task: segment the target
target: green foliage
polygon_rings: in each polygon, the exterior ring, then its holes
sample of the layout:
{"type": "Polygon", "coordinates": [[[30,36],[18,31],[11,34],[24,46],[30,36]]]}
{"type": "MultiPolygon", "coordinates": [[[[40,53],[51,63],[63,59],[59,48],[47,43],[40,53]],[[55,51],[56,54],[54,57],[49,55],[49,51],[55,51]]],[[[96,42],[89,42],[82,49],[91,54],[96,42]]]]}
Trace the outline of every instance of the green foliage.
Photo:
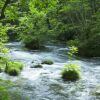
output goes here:
{"type": "Polygon", "coordinates": [[[62,78],[67,81],[75,81],[79,79],[80,79],[80,67],[78,65],[74,64],[68,64],[66,65],[65,65],[62,71],[62,78]]]}
{"type": "Polygon", "coordinates": [[[8,62],[5,69],[5,72],[9,74],[10,75],[14,76],[19,75],[19,74],[21,71],[23,67],[23,64],[19,62],[14,62],[16,61],[12,62],[8,62]]]}
{"type": "Polygon", "coordinates": [[[8,81],[10,80],[5,81],[0,79],[0,100],[10,100],[9,91],[7,90],[11,87],[9,86],[12,86],[12,82],[8,81]]]}
{"type": "Polygon", "coordinates": [[[2,59],[0,62],[0,72],[3,72],[5,69],[6,65],[3,61],[2,63],[2,59]]]}
{"type": "Polygon", "coordinates": [[[42,64],[46,64],[51,65],[54,63],[53,61],[49,59],[46,59],[42,61],[42,64]]]}
{"type": "Polygon", "coordinates": [[[10,28],[7,26],[3,26],[0,22],[0,54],[1,52],[0,57],[0,68],[3,69],[1,67],[3,63],[3,67],[5,63],[6,65],[6,63],[8,60],[7,54],[9,51],[4,45],[4,44],[7,40],[7,30],[10,28]]]}
{"type": "Polygon", "coordinates": [[[72,59],[73,56],[78,53],[78,48],[74,46],[70,46],[69,49],[68,56],[69,54],[69,59],[72,59]]]}
{"type": "Polygon", "coordinates": [[[93,37],[89,39],[87,40],[89,41],[85,41],[82,43],[81,44],[79,47],[79,53],[81,56],[92,57],[90,56],[95,57],[100,56],[100,41],[99,43],[100,39],[100,35],[98,35],[93,37]]]}
{"type": "Polygon", "coordinates": [[[25,17],[20,19],[21,24],[20,29],[19,29],[22,34],[20,36],[22,40],[25,44],[26,46],[28,44],[29,45],[37,45],[37,47],[36,46],[34,48],[34,46],[33,47],[29,46],[34,49],[36,47],[37,49],[38,49],[41,44],[42,44],[45,39],[44,37],[46,34],[47,27],[46,26],[45,18],[45,14],[42,12],[33,11],[35,12],[33,13],[29,16],[27,16],[25,17]]]}
{"type": "MultiPolygon", "coordinates": [[[[19,39],[24,43],[27,48],[34,49],[38,49],[42,46],[43,46],[45,42],[51,41],[54,40],[58,40],[66,42],[67,41],[69,46],[70,45],[74,44],[73,45],[78,47],[79,49],[80,55],[83,51],[79,48],[83,48],[80,46],[83,45],[86,52],[87,48],[88,50],[87,46],[92,38],[93,41],[91,42],[95,42],[96,41],[94,37],[100,34],[100,10],[99,5],[100,7],[100,1],[96,0],[50,0],[42,0],[44,1],[38,0],[20,0],[18,1],[14,0],[16,1],[11,1],[7,6],[5,10],[5,16],[4,20],[0,21],[4,24],[0,24],[0,41],[5,41],[7,37],[6,36],[7,30],[13,29],[12,30],[12,32],[18,33],[16,34],[19,35],[19,39]],[[7,24],[11,25],[9,29],[7,29],[7,24]]],[[[96,52],[91,48],[92,49],[89,49],[92,53],[88,55],[90,56],[100,56],[100,54],[95,54],[96,52]]],[[[5,2],[6,1],[2,0],[0,2],[0,8],[2,9],[5,2]]],[[[98,46],[97,48],[95,47],[95,49],[98,49],[98,46]]],[[[96,45],[98,45],[98,42],[95,43],[97,43],[96,45]]],[[[95,44],[93,44],[94,46],[95,46],[95,44]]]]}
{"type": "Polygon", "coordinates": [[[3,26],[0,22],[0,43],[3,42],[5,42],[7,39],[7,34],[6,34],[8,29],[7,26],[3,26]]]}
{"type": "Polygon", "coordinates": [[[69,40],[67,43],[68,46],[71,47],[69,46],[73,46],[77,47],[78,46],[80,41],[77,39],[73,39],[75,40],[69,40]]]}
{"type": "Polygon", "coordinates": [[[1,80],[0,78],[0,100],[22,100],[22,98],[25,100],[30,100],[26,97],[23,98],[21,92],[17,90],[14,90],[13,88],[16,84],[8,80],[1,80]]]}

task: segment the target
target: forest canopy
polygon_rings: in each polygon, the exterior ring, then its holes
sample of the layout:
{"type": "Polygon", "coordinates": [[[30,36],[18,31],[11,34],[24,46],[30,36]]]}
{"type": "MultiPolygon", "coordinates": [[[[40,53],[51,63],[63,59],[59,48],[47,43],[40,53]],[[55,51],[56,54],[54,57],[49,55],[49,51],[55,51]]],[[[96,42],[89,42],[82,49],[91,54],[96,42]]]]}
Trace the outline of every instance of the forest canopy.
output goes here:
{"type": "Polygon", "coordinates": [[[34,49],[38,49],[44,45],[45,41],[49,42],[50,41],[57,41],[64,42],[68,44],[77,46],[79,50],[79,55],[84,56],[92,57],[96,56],[100,56],[100,29],[100,1],[98,0],[0,0],[0,38],[1,40],[5,40],[5,32],[9,38],[8,40],[18,40],[23,42],[27,48],[34,49]],[[7,30],[6,32],[4,31],[7,30]]]}

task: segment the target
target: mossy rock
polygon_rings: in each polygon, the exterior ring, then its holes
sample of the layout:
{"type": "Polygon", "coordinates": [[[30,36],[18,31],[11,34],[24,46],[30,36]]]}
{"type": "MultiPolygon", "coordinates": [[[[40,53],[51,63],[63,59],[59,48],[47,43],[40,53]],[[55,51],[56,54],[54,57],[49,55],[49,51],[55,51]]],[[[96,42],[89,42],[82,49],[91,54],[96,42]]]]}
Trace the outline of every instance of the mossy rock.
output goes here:
{"type": "Polygon", "coordinates": [[[7,63],[5,70],[5,72],[12,76],[16,76],[19,75],[19,74],[23,68],[23,64],[21,62],[11,61],[7,63]]]}
{"type": "Polygon", "coordinates": [[[9,71],[8,69],[7,73],[12,76],[16,76],[19,75],[20,71],[18,68],[9,68],[9,71]]]}
{"type": "Polygon", "coordinates": [[[98,96],[100,97],[100,86],[97,86],[92,92],[93,95],[98,96]]]}
{"type": "Polygon", "coordinates": [[[78,65],[74,64],[69,64],[65,65],[62,71],[62,76],[63,80],[68,81],[75,81],[79,79],[80,79],[80,67],[78,65]]]}
{"type": "Polygon", "coordinates": [[[42,64],[46,64],[51,65],[54,63],[53,61],[49,59],[46,59],[42,61],[42,64]]]}
{"type": "Polygon", "coordinates": [[[33,68],[41,68],[44,67],[40,64],[34,64],[30,67],[33,68]]]}

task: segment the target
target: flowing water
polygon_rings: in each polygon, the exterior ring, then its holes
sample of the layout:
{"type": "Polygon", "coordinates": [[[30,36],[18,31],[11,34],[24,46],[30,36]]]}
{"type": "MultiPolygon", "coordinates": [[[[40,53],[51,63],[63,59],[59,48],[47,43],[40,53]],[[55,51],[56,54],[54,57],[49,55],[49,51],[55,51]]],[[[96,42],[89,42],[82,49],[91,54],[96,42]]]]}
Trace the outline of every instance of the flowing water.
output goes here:
{"type": "MultiPolygon", "coordinates": [[[[16,60],[21,61],[26,65],[20,75],[15,77],[11,76],[8,75],[4,73],[0,73],[0,78],[7,80],[9,79],[10,80],[14,82],[16,84],[12,87],[12,91],[15,90],[16,90],[20,91],[22,96],[27,96],[28,98],[28,100],[100,100],[100,98],[96,98],[92,93],[92,90],[99,84],[100,80],[100,58],[94,58],[90,59],[78,58],[78,60],[75,58],[71,61],[68,60],[68,58],[67,54],[68,50],[66,47],[59,45],[46,45],[46,49],[42,50],[36,50],[32,51],[26,50],[24,49],[21,43],[14,42],[12,43],[8,43],[6,46],[11,49],[10,50],[9,56],[10,55],[12,60],[16,60]],[[64,82],[61,78],[61,71],[65,63],[66,64],[68,63],[77,63],[81,66],[82,76],[80,80],[76,82],[64,82]],[[53,65],[43,65],[43,68],[31,68],[32,61],[40,63],[41,61],[42,60],[46,58],[55,60],[53,65]]],[[[22,98],[21,100],[26,100],[22,98]]]]}

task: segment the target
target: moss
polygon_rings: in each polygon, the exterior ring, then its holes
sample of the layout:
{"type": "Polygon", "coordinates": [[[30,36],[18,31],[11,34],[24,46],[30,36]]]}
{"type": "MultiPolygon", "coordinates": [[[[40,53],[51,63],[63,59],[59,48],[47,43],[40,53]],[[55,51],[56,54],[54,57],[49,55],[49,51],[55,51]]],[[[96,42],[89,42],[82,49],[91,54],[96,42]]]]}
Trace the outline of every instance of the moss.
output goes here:
{"type": "Polygon", "coordinates": [[[19,62],[17,62],[13,61],[15,62],[11,61],[7,63],[5,70],[5,72],[9,74],[10,75],[14,76],[19,75],[19,74],[21,71],[23,67],[23,64],[19,62]]]}
{"type": "Polygon", "coordinates": [[[74,64],[69,64],[65,65],[63,70],[62,71],[62,78],[66,81],[75,81],[79,79],[80,79],[80,69],[78,65],[74,64]]]}
{"type": "Polygon", "coordinates": [[[19,75],[20,71],[18,68],[9,68],[9,71],[8,69],[7,73],[12,76],[16,76],[19,75]]]}
{"type": "Polygon", "coordinates": [[[53,61],[49,59],[46,59],[42,61],[42,64],[46,64],[51,65],[54,63],[53,61]]]}

